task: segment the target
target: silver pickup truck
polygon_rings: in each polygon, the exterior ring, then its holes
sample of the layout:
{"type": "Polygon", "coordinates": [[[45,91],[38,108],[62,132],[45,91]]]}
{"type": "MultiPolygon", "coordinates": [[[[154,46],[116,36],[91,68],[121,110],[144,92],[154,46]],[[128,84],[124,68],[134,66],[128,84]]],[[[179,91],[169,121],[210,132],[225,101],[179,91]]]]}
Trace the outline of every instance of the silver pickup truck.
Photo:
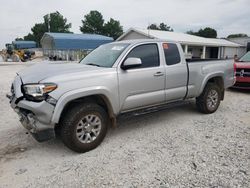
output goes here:
{"type": "Polygon", "coordinates": [[[132,41],[126,41],[110,43],[99,47],[93,51],[78,63],[40,63],[17,73],[11,88],[11,93],[7,95],[10,100],[11,107],[19,114],[21,123],[26,127],[38,141],[44,141],[55,137],[55,130],[58,130],[65,145],[76,152],[85,152],[95,148],[101,143],[105,136],[109,125],[115,125],[117,116],[124,113],[141,109],[152,107],[156,107],[177,101],[196,98],[197,108],[203,113],[212,113],[216,111],[221,101],[224,97],[225,88],[232,86],[235,81],[233,60],[193,61],[186,61],[180,44],[173,42],[158,40],[134,40],[132,41]]]}

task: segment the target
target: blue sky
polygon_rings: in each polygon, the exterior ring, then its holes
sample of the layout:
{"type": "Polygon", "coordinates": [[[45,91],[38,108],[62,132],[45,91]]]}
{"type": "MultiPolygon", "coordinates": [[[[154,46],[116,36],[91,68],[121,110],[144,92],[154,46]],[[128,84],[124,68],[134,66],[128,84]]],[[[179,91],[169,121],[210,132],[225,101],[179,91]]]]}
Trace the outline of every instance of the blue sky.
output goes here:
{"type": "Polygon", "coordinates": [[[10,42],[17,37],[22,37],[28,33],[33,25],[42,21],[44,15],[51,12],[58,11],[65,16],[72,25],[71,32],[80,33],[79,28],[84,15],[88,13],[91,10],[97,10],[101,12],[106,20],[111,17],[120,21],[125,30],[131,27],[145,28],[150,24],[164,22],[171,26],[176,31],[181,32],[185,32],[188,30],[196,30],[207,26],[215,28],[218,32],[218,37],[225,37],[232,33],[245,33],[250,35],[250,0],[211,0],[207,1],[197,0],[129,0],[122,1],[116,0],[45,0],[12,0],[4,1],[2,2],[0,8],[0,49],[4,48],[4,44],[10,42]]]}

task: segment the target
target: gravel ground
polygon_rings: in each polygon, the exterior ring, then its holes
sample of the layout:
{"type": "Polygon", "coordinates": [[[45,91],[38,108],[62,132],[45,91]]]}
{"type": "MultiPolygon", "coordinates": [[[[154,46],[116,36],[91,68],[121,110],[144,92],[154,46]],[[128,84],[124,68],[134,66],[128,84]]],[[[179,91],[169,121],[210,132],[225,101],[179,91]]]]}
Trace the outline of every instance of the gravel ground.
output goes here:
{"type": "Polygon", "coordinates": [[[218,111],[211,115],[203,115],[197,112],[193,100],[180,106],[134,117],[130,116],[122,117],[118,120],[118,128],[110,130],[103,143],[96,149],[84,154],[76,154],[65,147],[58,138],[44,143],[38,143],[29,135],[19,122],[17,116],[9,106],[8,101],[5,96],[8,91],[15,72],[25,67],[24,65],[0,66],[0,175],[0,187],[129,187],[250,187],[250,92],[227,90],[225,98],[218,111]]]}

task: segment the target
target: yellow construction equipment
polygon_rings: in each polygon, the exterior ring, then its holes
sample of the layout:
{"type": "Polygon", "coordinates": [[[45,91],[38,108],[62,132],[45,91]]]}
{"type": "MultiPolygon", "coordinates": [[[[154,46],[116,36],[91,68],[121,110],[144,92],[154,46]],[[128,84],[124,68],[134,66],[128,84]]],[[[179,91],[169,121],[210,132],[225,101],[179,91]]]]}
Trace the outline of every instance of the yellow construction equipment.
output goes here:
{"type": "Polygon", "coordinates": [[[10,61],[17,62],[21,61],[24,62],[28,60],[30,60],[34,57],[35,53],[31,51],[22,49],[15,49],[13,44],[8,44],[10,43],[6,44],[6,49],[2,51],[0,55],[2,56],[3,61],[10,61]]]}

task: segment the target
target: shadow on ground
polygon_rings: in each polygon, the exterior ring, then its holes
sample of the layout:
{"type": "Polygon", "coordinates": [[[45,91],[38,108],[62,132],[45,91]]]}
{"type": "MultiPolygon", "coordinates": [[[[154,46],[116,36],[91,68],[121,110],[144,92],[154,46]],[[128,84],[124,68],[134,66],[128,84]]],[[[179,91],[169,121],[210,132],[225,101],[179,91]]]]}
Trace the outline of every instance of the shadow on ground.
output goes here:
{"type": "Polygon", "coordinates": [[[250,94],[250,90],[244,89],[233,88],[229,88],[228,91],[230,91],[234,93],[241,93],[250,94]]]}
{"type": "MultiPolygon", "coordinates": [[[[152,128],[152,126],[157,127],[162,120],[169,119],[169,121],[172,121],[184,115],[184,114],[188,116],[191,114],[198,114],[203,115],[196,110],[194,101],[187,101],[182,103],[176,104],[174,106],[168,105],[162,108],[158,109],[153,109],[149,111],[140,111],[132,113],[125,114],[118,117],[117,124],[117,128],[110,128],[109,133],[108,131],[107,137],[110,141],[113,137],[119,136],[119,134],[126,134],[130,135],[131,132],[136,131],[141,131],[137,129],[146,128],[152,128]]],[[[17,144],[9,144],[3,148],[0,152],[0,159],[5,158],[11,155],[15,155],[29,151],[34,150],[39,150],[50,153],[56,153],[57,155],[61,155],[76,154],[63,145],[61,141],[60,136],[57,135],[56,139],[45,142],[40,143],[35,141],[30,134],[26,134],[25,130],[20,128],[20,130],[15,131],[14,135],[7,137],[4,141],[5,143],[9,143],[9,139],[11,139],[11,143],[19,143],[17,144]],[[20,136],[22,138],[20,141],[20,136]]],[[[105,139],[103,143],[105,145],[105,139]]]]}

